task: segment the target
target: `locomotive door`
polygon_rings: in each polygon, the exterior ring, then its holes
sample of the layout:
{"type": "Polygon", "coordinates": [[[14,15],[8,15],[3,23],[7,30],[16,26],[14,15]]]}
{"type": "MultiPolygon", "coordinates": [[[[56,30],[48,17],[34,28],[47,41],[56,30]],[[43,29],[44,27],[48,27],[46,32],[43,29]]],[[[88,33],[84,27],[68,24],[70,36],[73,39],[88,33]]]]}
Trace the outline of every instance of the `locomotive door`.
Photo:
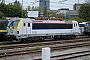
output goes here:
{"type": "Polygon", "coordinates": [[[25,36],[26,33],[26,23],[23,23],[22,32],[25,36]]]}
{"type": "Polygon", "coordinates": [[[74,23],[73,26],[73,32],[75,33],[77,30],[76,23],[74,23]]]}
{"type": "Polygon", "coordinates": [[[30,29],[30,23],[24,23],[24,26],[22,30],[23,30],[23,34],[30,34],[31,30],[30,29]]]}
{"type": "Polygon", "coordinates": [[[26,33],[29,34],[30,34],[30,30],[31,32],[30,27],[30,23],[26,23],[26,33]]]}

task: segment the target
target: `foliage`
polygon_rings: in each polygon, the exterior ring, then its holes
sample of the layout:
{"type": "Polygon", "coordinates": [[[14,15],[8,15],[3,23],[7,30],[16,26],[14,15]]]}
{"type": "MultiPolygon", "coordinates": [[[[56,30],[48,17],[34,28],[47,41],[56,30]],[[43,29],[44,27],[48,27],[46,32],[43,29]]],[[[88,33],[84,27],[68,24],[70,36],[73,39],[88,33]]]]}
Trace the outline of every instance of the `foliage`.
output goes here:
{"type": "Polygon", "coordinates": [[[38,12],[39,11],[43,11],[43,9],[39,7],[37,7],[38,12]]]}
{"type": "Polygon", "coordinates": [[[0,10],[0,19],[4,19],[5,17],[5,16],[0,10]]]}
{"type": "Polygon", "coordinates": [[[86,21],[78,17],[71,17],[73,18],[69,18],[69,20],[75,20],[80,23],[80,22],[84,22],[86,21]]]}
{"type": "Polygon", "coordinates": [[[82,5],[79,10],[79,17],[87,21],[90,21],[90,4],[86,3],[82,5]]]}
{"type": "Polygon", "coordinates": [[[60,17],[62,18],[66,18],[64,13],[60,13],[60,17]]]}
{"type": "Polygon", "coordinates": [[[29,6],[26,8],[29,12],[31,9],[31,7],[29,6]]]}
{"type": "Polygon", "coordinates": [[[56,13],[57,12],[52,11],[49,15],[49,17],[53,17],[58,18],[58,17],[56,13]]]}
{"type": "Polygon", "coordinates": [[[0,9],[1,13],[5,14],[6,13],[8,12],[4,11],[8,9],[6,4],[4,3],[0,3],[0,9]]]}
{"type": "Polygon", "coordinates": [[[26,13],[27,14],[25,10],[23,10],[21,5],[19,1],[16,0],[14,3],[10,3],[6,5],[5,3],[0,3],[0,11],[5,14],[6,17],[23,17],[21,16],[26,17],[26,13]],[[23,12],[23,16],[22,14],[23,12]]]}
{"type": "Polygon", "coordinates": [[[47,7],[46,5],[43,9],[43,15],[44,17],[48,17],[47,8],[47,7]]]}
{"type": "Polygon", "coordinates": [[[32,10],[36,11],[36,10],[40,11],[38,10],[41,9],[35,6],[31,6],[33,7],[29,6],[25,9],[29,11],[32,10]]]}
{"type": "Polygon", "coordinates": [[[37,45],[36,48],[37,49],[41,49],[42,47],[37,45]]]}
{"type": "Polygon", "coordinates": [[[35,10],[34,6],[32,6],[32,10],[35,10]]]}

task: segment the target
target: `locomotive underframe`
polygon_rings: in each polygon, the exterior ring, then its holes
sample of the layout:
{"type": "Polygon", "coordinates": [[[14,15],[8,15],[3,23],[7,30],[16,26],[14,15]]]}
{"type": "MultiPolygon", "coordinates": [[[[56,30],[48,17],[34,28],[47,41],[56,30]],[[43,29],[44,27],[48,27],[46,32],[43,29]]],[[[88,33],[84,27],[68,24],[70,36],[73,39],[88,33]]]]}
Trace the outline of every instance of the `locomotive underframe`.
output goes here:
{"type": "Polygon", "coordinates": [[[13,41],[13,40],[22,41],[40,41],[44,39],[50,38],[50,39],[54,38],[55,40],[60,39],[66,39],[77,38],[75,37],[79,35],[79,34],[75,32],[76,33],[71,34],[71,33],[66,34],[62,33],[58,34],[31,34],[19,35],[9,35],[11,34],[7,35],[9,34],[6,35],[6,39],[13,41]]]}

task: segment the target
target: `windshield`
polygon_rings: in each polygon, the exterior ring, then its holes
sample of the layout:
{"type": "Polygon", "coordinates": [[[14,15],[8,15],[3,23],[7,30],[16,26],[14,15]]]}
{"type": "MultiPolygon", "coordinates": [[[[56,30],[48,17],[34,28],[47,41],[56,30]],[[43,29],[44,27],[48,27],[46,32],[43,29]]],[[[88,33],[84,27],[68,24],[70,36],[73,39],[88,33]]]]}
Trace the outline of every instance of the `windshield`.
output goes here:
{"type": "Polygon", "coordinates": [[[10,26],[12,22],[13,21],[9,21],[8,26],[10,26]]]}
{"type": "Polygon", "coordinates": [[[8,25],[9,26],[13,26],[13,27],[17,26],[20,20],[16,20],[14,21],[10,21],[8,25]]]}
{"type": "Polygon", "coordinates": [[[8,24],[8,21],[5,21],[5,26],[9,25],[8,24]]]}
{"type": "Polygon", "coordinates": [[[4,22],[0,22],[0,28],[3,28],[4,26],[4,22]]]}
{"type": "Polygon", "coordinates": [[[19,22],[19,20],[17,20],[13,22],[13,26],[17,26],[19,22]]]}
{"type": "Polygon", "coordinates": [[[83,24],[79,24],[79,27],[85,27],[85,25],[83,24]]]}

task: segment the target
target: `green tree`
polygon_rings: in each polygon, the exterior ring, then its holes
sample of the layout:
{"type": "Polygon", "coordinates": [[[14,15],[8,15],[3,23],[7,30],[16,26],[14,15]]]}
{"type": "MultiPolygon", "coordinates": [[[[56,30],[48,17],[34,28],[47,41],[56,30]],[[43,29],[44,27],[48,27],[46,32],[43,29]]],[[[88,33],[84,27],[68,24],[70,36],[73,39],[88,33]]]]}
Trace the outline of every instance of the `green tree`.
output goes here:
{"type": "Polygon", "coordinates": [[[38,12],[39,11],[43,11],[43,9],[39,7],[37,7],[38,12]]]}
{"type": "Polygon", "coordinates": [[[0,3],[0,11],[5,14],[6,17],[23,17],[21,16],[26,17],[28,16],[26,14],[28,13],[23,9],[22,8],[22,7],[19,1],[16,0],[14,3],[10,3],[6,5],[5,3],[0,3]],[[22,14],[23,11],[23,16],[22,14]]]}
{"type": "Polygon", "coordinates": [[[29,7],[28,5],[27,10],[30,11],[31,9],[30,5],[29,7]]]}
{"type": "Polygon", "coordinates": [[[60,17],[65,19],[66,18],[64,13],[60,13],[60,17]]]}
{"type": "Polygon", "coordinates": [[[35,8],[36,7],[32,6],[32,10],[35,10],[35,8]]]}
{"type": "Polygon", "coordinates": [[[44,17],[48,17],[47,7],[45,6],[43,9],[43,15],[44,17]]]}
{"type": "Polygon", "coordinates": [[[50,15],[50,17],[54,17],[57,18],[57,16],[55,12],[53,10],[50,15]]]}
{"type": "Polygon", "coordinates": [[[77,17],[71,17],[73,18],[69,18],[69,20],[75,20],[80,23],[81,22],[85,22],[85,20],[81,18],[77,17]]]}
{"type": "Polygon", "coordinates": [[[5,17],[5,16],[0,10],[0,19],[4,19],[5,17]]]}
{"type": "Polygon", "coordinates": [[[79,10],[79,17],[87,21],[90,21],[90,4],[86,3],[82,5],[79,10]]]}
{"type": "Polygon", "coordinates": [[[6,4],[4,3],[0,3],[0,9],[1,13],[5,14],[5,12],[6,14],[8,9],[6,4]]]}
{"type": "Polygon", "coordinates": [[[35,10],[38,10],[38,7],[35,6],[35,10]]]}

